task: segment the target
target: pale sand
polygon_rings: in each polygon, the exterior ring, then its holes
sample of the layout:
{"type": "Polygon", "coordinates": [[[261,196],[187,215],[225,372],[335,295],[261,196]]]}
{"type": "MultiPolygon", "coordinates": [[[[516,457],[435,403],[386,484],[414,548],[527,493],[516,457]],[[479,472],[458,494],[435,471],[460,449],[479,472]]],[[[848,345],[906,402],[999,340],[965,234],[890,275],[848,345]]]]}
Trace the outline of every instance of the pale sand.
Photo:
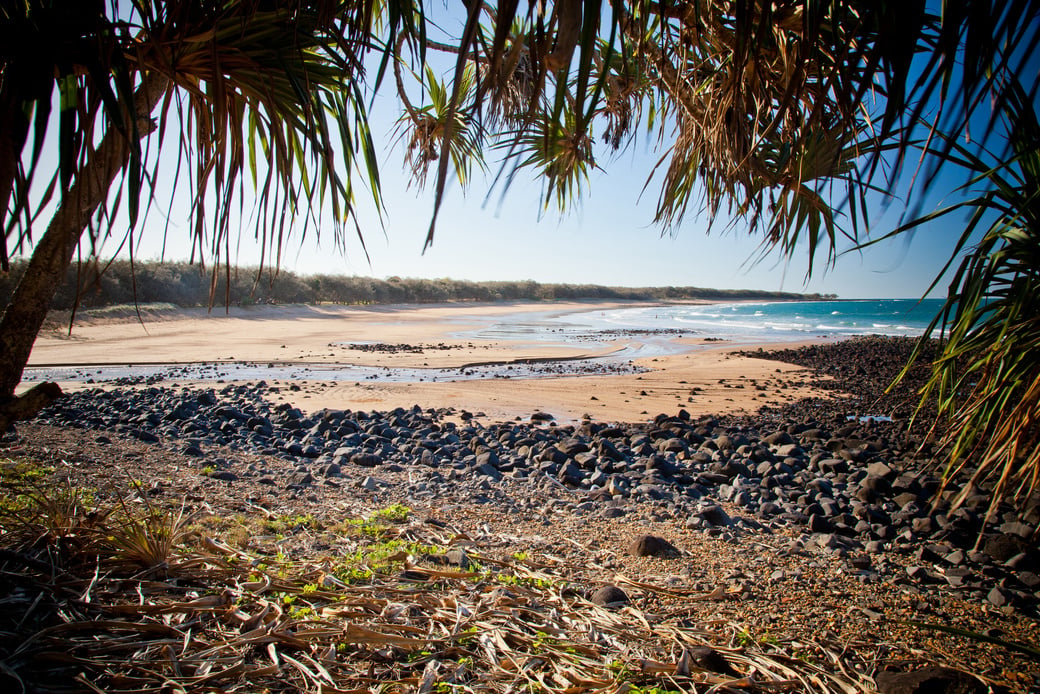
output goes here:
{"type": "MultiPolygon", "coordinates": [[[[455,304],[375,307],[299,306],[236,308],[226,311],[183,310],[146,317],[145,323],[129,318],[81,321],[69,335],[60,331],[44,334],[36,342],[29,366],[247,361],[291,363],[346,363],[365,366],[453,368],[472,363],[585,356],[596,356],[638,341],[638,337],[621,339],[608,348],[538,342],[461,339],[453,335],[493,323],[497,317],[528,312],[553,315],[633,304],[576,302],[521,304],[455,304]],[[420,345],[446,345],[452,349],[424,349],[422,354],[357,351],[339,344],[360,342],[420,345]]],[[[494,379],[431,383],[296,381],[301,390],[291,391],[286,383],[268,382],[281,388],[277,397],[308,411],[322,409],[386,410],[401,407],[452,407],[486,415],[487,420],[527,419],[533,411],[547,411],[562,421],[573,421],[588,415],[598,421],[639,422],[661,413],[676,414],[681,406],[692,415],[752,412],[765,403],[775,404],[811,394],[806,388],[780,386],[802,369],[772,361],[729,355],[735,347],[685,338],[678,340],[694,350],[681,354],[634,360],[653,371],[635,375],[570,376],[530,379],[494,379]]],[[[92,386],[68,381],[61,384],[67,392],[92,386]]],[[[198,385],[214,386],[213,380],[198,385]]]]}

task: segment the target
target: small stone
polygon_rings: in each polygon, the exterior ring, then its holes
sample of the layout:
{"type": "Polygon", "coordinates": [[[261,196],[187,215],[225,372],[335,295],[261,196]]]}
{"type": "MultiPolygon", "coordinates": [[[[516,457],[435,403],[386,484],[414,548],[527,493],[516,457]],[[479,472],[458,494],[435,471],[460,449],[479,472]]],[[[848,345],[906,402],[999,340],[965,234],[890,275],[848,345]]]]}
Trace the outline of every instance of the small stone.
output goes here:
{"type": "Polygon", "coordinates": [[[1033,528],[1029,525],[1025,523],[1016,521],[1003,523],[1000,527],[1001,532],[1018,536],[1024,540],[1028,540],[1033,534],[1033,528]]]}
{"type": "Polygon", "coordinates": [[[590,598],[591,602],[602,607],[610,607],[619,606],[630,601],[628,595],[620,588],[616,586],[608,584],[597,589],[590,598]]]}
{"type": "Polygon", "coordinates": [[[827,533],[833,531],[833,527],[828,519],[818,514],[813,514],[809,519],[808,524],[810,531],[814,533],[827,533]]]}
{"type": "Polygon", "coordinates": [[[832,459],[825,459],[818,462],[817,466],[823,474],[837,474],[847,472],[849,467],[848,462],[842,459],[830,458],[832,459]]]}
{"type": "Polygon", "coordinates": [[[853,567],[859,570],[869,570],[872,565],[872,559],[866,554],[857,554],[851,558],[850,562],[853,567]]]}
{"type": "Polygon", "coordinates": [[[313,476],[308,472],[297,472],[289,477],[287,485],[289,487],[303,487],[308,486],[314,482],[313,476]]]}
{"type": "Polygon", "coordinates": [[[878,610],[870,608],[864,607],[865,608],[860,608],[860,612],[869,619],[873,621],[878,621],[884,618],[884,613],[878,610]]]}
{"type": "Polygon", "coordinates": [[[642,535],[634,540],[629,547],[629,553],[635,556],[666,556],[679,554],[679,550],[668,541],[661,537],[650,535],[642,535]]]}
{"type": "Polygon", "coordinates": [[[967,558],[971,561],[978,564],[988,564],[992,563],[992,557],[988,554],[984,552],[975,550],[969,550],[967,553],[967,558]]]}
{"type": "Polygon", "coordinates": [[[917,495],[909,492],[905,492],[897,495],[893,499],[900,508],[904,508],[912,503],[916,503],[918,499],[917,495]]]}
{"type": "Polygon", "coordinates": [[[924,581],[930,578],[928,570],[922,566],[910,566],[906,568],[906,572],[909,577],[915,580],[924,581]]]}
{"type": "Polygon", "coordinates": [[[965,568],[951,568],[945,572],[945,578],[947,583],[952,587],[959,588],[964,586],[968,577],[971,573],[969,569],[965,568]]]}
{"type": "Polygon", "coordinates": [[[896,477],[895,471],[885,463],[878,461],[867,466],[867,473],[869,476],[880,477],[890,481],[896,477]]]}
{"type": "Polygon", "coordinates": [[[361,467],[376,467],[383,461],[379,455],[371,453],[354,453],[350,458],[350,462],[361,467]]]}
{"type": "Polygon", "coordinates": [[[145,443],[156,443],[159,441],[159,437],[150,431],[142,430],[134,430],[130,433],[137,439],[145,443]]]}
{"type": "Polygon", "coordinates": [[[464,569],[470,567],[470,561],[466,552],[460,548],[451,548],[444,555],[446,563],[464,569]]]}
{"type": "Polygon", "coordinates": [[[996,562],[1005,562],[1026,549],[1026,544],[1024,540],[1017,535],[1009,534],[1002,534],[988,538],[984,544],[982,550],[996,562]]]}
{"type": "Polygon", "coordinates": [[[881,495],[887,494],[890,490],[890,484],[884,477],[876,475],[869,475],[861,481],[859,489],[856,492],[856,497],[861,501],[868,503],[872,501],[881,495]]]}
{"type": "Polygon", "coordinates": [[[916,534],[927,535],[933,532],[935,528],[934,520],[930,517],[913,518],[910,525],[916,534]]]}
{"type": "Polygon", "coordinates": [[[1024,568],[1029,561],[1029,554],[1022,552],[1013,556],[1003,563],[1005,567],[1014,570],[1018,570],[1024,568]]]}
{"type": "Polygon", "coordinates": [[[761,504],[758,510],[758,515],[764,518],[769,518],[782,512],[782,508],[774,502],[769,501],[761,504]]]}
{"type": "Polygon", "coordinates": [[[935,564],[939,562],[941,558],[937,552],[930,548],[924,546],[919,548],[914,552],[913,557],[918,562],[935,564]]]}
{"type": "MultiPolygon", "coordinates": [[[[496,481],[501,480],[503,476],[501,472],[497,468],[488,463],[478,464],[474,471],[478,475],[484,476],[496,481]]],[[[481,459],[478,455],[478,461],[481,459]]]]}
{"type": "Polygon", "coordinates": [[[210,473],[209,476],[212,479],[222,481],[233,482],[239,479],[235,473],[225,470],[221,470],[210,473]]]}
{"type": "Polygon", "coordinates": [[[983,694],[989,690],[976,678],[966,673],[947,667],[929,666],[912,672],[903,673],[897,672],[882,672],[877,675],[876,680],[879,694],[927,694],[941,692],[945,694],[983,694]]]}
{"type": "Polygon", "coordinates": [[[687,651],[689,655],[691,662],[701,669],[712,672],[734,676],[739,675],[721,653],[714,649],[706,646],[692,648],[687,651]]]}
{"type": "Polygon", "coordinates": [[[1009,602],[1009,598],[1007,594],[1002,591],[999,587],[994,587],[989,592],[986,599],[989,603],[997,607],[1002,607],[1009,602]]]}
{"type": "Polygon", "coordinates": [[[713,504],[701,508],[697,515],[712,526],[728,526],[732,525],[732,520],[722,507],[718,505],[713,504]]]}

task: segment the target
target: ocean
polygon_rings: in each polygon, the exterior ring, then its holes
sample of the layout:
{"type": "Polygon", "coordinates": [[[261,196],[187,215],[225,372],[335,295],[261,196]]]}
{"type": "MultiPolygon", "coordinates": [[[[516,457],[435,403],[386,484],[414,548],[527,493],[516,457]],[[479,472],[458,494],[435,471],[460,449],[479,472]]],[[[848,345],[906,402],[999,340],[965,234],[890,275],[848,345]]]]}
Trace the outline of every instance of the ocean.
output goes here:
{"type": "Polygon", "coordinates": [[[642,334],[675,335],[718,339],[738,343],[778,343],[814,339],[837,339],[861,335],[920,336],[944,303],[939,299],[873,299],[793,302],[740,302],[709,304],[673,304],[593,310],[527,319],[501,321],[476,332],[475,336],[497,339],[507,339],[584,342],[642,334]]]}

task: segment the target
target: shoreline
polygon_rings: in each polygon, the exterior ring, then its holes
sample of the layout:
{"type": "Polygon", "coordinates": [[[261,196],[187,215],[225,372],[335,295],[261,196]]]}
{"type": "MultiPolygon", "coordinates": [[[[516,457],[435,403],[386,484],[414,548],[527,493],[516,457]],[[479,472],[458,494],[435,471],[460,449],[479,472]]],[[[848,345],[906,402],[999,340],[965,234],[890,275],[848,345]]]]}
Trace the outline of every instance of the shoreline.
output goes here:
{"type": "Polygon", "coordinates": [[[738,344],[682,333],[621,335],[593,343],[512,335],[510,340],[475,336],[500,322],[509,325],[536,323],[584,311],[664,305],[660,302],[573,301],[545,303],[502,303],[371,306],[271,306],[229,309],[227,315],[204,314],[202,309],[178,309],[141,324],[136,317],[79,322],[70,336],[53,331],[37,339],[22,388],[39,380],[54,379],[69,393],[92,387],[158,383],[188,387],[213,387],[216,383],[265,381],[278,388],[281,400],[311,412],[321,409],[394,409],[398,407],[453,407],[502,421],[546,410],[563,421],[577,421],[586,416],[602,421],[642,422],[660,413],[686,409],[691,415],[749,413],[764,404],[777,405],[818,393],[813,388],[787,384],[803,380],[798,367],[731,355],[729,351],[817,342],[738,344]],[[115,378],[102,385],[90,372],[105,364],[171,366],[161,380],[141,376],[115,378]],[[472,370],[479,364],[496,364],[486,374],[462,379],[448,376],[451,370],[472,370]],[[38,369],[57,365],[82,372],[75,380],[38,369]],[[360,370],[355,380],[349,372],[329,375],[339,364],[360,370]],[[410,370],[417,375],[411,380],[390,378],[395,370],[410,370]],[[235,378],[231,365],[253,367],[247,377],[235,378]],[[206,378],[193,378],[189,366],[206,371],[206,378]],[[538,377],[530,377],[533,365],[542,365],[538,377]],[[614,356],[620,353],[636,355],[630,359],[614,356]]]}

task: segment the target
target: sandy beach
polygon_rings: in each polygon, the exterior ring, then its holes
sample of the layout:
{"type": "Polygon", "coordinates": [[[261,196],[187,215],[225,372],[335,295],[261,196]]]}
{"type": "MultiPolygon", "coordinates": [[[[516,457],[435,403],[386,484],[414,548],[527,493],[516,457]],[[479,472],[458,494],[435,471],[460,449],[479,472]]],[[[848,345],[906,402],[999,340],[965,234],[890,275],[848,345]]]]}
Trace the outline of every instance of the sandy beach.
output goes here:
{"type": "MultiPolygon", "coordinates": [[[[472,335],[501,322],[534,321],[570,313],[619,307],[617,303],[563,302],[522,304],[458,304],[356,307],[328,306],[267,306],[213,310],[193,309],[144,313],[143,322],[130,312],[112,317],[83,316],[71,330],[53,330],[37,339],[24,383],[47,376],[42,367],[134,364],[243,363],[333,367],[343,365],[397,369],[455,369],[474,364],[502,364],[561,359],[598,358],[620,351],[638,352],[647,339],[642,335],[620,336],[602,344],[576,344],[563,339],[558,341],[478,338],[472,335]]],[[[807,388],[794,384],[800,369],[770,361],[732,356],[733,346],[708,340],[709,336],[670,336],[671,353],[632,359],[631,364],[644,372],[615,375],[573,375],[563,368],[558,376],[490,378],[444,382],[402,381],[376,377],[358,381],[300,378],[289,383],[273,378],[266,379],[280,391],[277,397],[307,411],[322,409],[388,410],[400,407],[454,407],[501,422],[545,410],[564,422],[589,416],[595,420],[636,422],[684,408],[692,415],[751,412],[764,404],[776,404],[807,396],[807,388]]],[[[81,380],[58,381],[67,392],[94,386],[81,380]]],[[[178,385],[196,385],[191,379],[177,381],[178,385]]]]}

